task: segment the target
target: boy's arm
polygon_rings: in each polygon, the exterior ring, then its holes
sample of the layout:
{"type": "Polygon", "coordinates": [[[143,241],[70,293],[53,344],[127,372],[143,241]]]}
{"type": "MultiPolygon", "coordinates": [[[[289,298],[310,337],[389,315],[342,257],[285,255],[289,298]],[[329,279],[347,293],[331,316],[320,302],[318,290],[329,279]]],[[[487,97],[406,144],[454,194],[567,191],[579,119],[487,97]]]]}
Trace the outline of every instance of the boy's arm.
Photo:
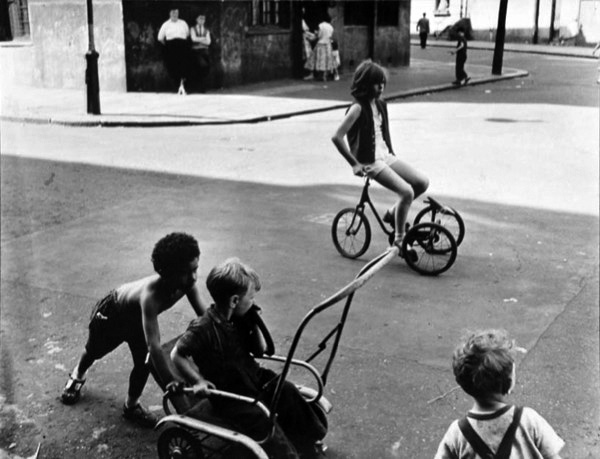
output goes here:
{"type": "Polygon", "coordinates": [[[186,295],[190,304],[198,316],[205,314],[208,308],[207,304],[203,301],[201,297],[199,288],[197,284],[195,284],[186,295]]]}
{"type": "Polygon", "coordinates": [[[148,350],[150,355],[151,363],[165,386],[174,379],[166,358],[160,344],[160,333],[158,321],[158,312],[160,309],[158,302],[149,295],[144,295],[141,301],[142,315],[142,323],[148,350]]]}
{"type": "Polygon", "coordinates": [[[354,103],[348,111],[342,122],[331,139],[337,149],[340,153],[352,167],[355,174],[359,174],[362,170],[362,166],[358,162],[352,154],[346,141],[345,142],[345,137],[350,129],[359,118],[361,111],[360,105],[354,103]]]}
{"type": "Polygon", "coordinates": [[[213,389],[215,388],[214,384],[209,381],[204,379],[192,364],[189,359],[188,356],[181,352],[177,344],[175,345],[170,356],[175,367],[187,383],[192,385],[195,394],[209,396],[207,389],[213,389]]]}

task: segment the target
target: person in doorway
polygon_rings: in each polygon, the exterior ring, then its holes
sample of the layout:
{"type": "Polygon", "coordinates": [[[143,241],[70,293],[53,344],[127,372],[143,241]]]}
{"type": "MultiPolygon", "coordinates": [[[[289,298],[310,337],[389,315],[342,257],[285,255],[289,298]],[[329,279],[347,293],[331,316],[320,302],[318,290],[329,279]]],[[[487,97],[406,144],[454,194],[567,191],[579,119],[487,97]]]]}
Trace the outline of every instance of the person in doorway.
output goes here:
{"type": "Polygon", "coordinates": [[[206,18],[204,14],[199,14],[196,19],[196,25],[191,28],[191,33],[192,51],[194,55],[198,72],[198,90],[203,93],[206,92],[206,79],[210,71],[209,47],[211,43],[211,37],[210,32],[205,25],[206,18]]]}
{"type": "Polygon", "coordinates": [[[306,9],[302,8],[302,15],[303,13],[302,22],[302,43],[303,41],[302,57],[305,67],[312,58],[313,50],[313,45],[316,41],[317,37],[310,29],[306,22],[304,17],[306,9]]]}
{"type": "Polygon", "coordinates": [[[330,22],[329,14],[324,13],[322,22],[318,25],[317,41],[310,60],[306,62],[305,68],[311,73],[303,79],[308,80],[316,78],[315,74],[319,75],[323,81],[327,80],[328,74],[333,76],[334,64],[334,60],[332,50],[332,41],[334,29],[330,22]]]}
{"type": "Polygon", "coordinates": [[[161,27],[158,34],[158,41],[164,45],[165,61],[168,73],[178,83],[178,95],[186,95],[185,84],[188,73],[189,51],[189,38],[190,34],[188,24],[179,18],[179,11],[176,7],[169,11],[170,18],[161,27]]]}
{"type": "Polygon", "coordinates": [[[428,34],[430,33],[429,21],[426,17],[426,13],[423,13],[422,17],[417,23],[417,32],[419,33],[420,41],[420,45],[422,49],[426,48],[428,34]]]}
{"type": "Polygon", "coordinates": [[[186,233],[171,233],[160,239],[154,247],[151,258],[156,274],[124,284],[108,293],[104,298],[97,302],[91,313],[88,340],[77,364],[70,375],[60,398],[64,404],[71,405],[79,401],[87,370],[98,360],[110,353],[123,343],[127,343],[131,352],[134,366],[129,377],[129,389],[123,408],[123,417],[146,427],[154,427],[158,419],[151,411],[141,405],[140,399],[151,369],[160,387],[165,388],[174,378],[160,344],[158,315],[169,309],[185,295],[197,315],[203,315],[207,308],[201,298],[196,282],[200,251],[196,240],[186,233]],[[152,366],[145,364],[149,352],[152,366]]]}
{"type": "Polygon", "coordinates": [[[467,84],[470,79],[464,68],[467,58],[467,42],[464,30],[458,28],[457,32],[458,38],[456,48],[454,51],[450,51],[450,54],[456,55],[455,77],[455,81],[453,81],[453,84],[463,86],[467,84]]]}

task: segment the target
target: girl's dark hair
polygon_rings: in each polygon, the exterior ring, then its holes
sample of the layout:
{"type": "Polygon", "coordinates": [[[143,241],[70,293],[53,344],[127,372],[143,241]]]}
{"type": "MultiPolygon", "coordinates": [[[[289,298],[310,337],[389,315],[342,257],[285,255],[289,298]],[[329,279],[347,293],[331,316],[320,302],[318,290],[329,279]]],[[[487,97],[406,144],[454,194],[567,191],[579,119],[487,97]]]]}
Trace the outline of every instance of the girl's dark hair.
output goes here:
{"type": "Polygon", "coordinates": [[[457,347],[453,356],[453,371],[457,382],[465,392],[475,398],[484,399],[495,393],[507,394],[512,384],[512,371],[514,363],[513,348],[513,341],[508,339],[506,332],[502,330],[486,330],[468,335],[462,344],[457,347]]]}
{"type": "Polygon", "coordinates": [[[160,275],[171,274],[180,270],[188,263],[200,256],[200,251],[196,239],[187,233],[175,232],[167,235],[160,239],[155,245],[152,253],[151,258],[155,271],[160,275]]]}
{"type": "Polygon", "coordinates": [[[367,100],[375,97],[374,86],[381,83],[386,83],[388,78],[387,71],[381,66],[369,60],[365,60],[356,68],[351,87],[351,93],[354,98],[358,100],[367,100]]]}

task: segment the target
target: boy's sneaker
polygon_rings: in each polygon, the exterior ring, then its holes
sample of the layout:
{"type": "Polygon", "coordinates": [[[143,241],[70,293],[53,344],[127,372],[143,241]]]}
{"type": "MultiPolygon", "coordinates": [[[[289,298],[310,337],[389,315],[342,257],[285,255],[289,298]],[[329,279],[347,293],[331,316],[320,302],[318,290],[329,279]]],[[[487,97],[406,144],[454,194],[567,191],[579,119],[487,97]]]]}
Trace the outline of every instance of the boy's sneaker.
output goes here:
{"type": "Polygon", "coordinates": [[[61,395],[61,400],[64,404],[69,405],[74,404],[78,402],[81,396],[81,390],[85,382],[85,379],[78,379],[74,377],[71,373],[67,382],[65,386],[61,395]]]}
{"type": "Polygon", "coordinates": [[[157,416],[150,411],[139,403],[132,407],[127,407],[124,403],[123,408],[123,417],[143,427],[154,428],[159,420],[157,416]]]}

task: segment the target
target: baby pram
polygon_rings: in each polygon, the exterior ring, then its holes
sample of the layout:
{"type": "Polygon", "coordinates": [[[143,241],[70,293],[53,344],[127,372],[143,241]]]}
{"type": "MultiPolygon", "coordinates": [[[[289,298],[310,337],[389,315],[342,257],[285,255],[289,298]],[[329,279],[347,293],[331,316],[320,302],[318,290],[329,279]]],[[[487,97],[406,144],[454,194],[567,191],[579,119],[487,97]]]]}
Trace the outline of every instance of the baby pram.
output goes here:
{"type": "MultiPolygon", "coordinates": [[[[276,411],[283,388],[283,382],[288,377],[292,366],[306,371],[314,381],[313,386],[297,385],[300,392],[306,400],[326,416],[332,410],[332,405],[323,394],[355,293],[360,288],[391,260],[398,256],[398,247],[390,247],[389,249],[365,265],[352,282],[313,308],[304,316],[293,337],[287,356],[274,355],[274,347],[269,333],[262,323],[261,330],[269,348],[262,359],[273,362],[278,362],[283,365],[269,408],[256,399],[224,391],[212,390],[210,398],[194,408],[194,417],[183,414],[174,414],[169,402],[174,396],[182,396],[168,390],[164,395],[164,407],[167,414],[155,427],[160,430],[157,446],[159,459],[226,458],[249,458],[268,459],[262,445],[275,433],[276,411]],[[233,400],[254,405],[260,409],[272,427],[265,438],[251,438],[235,429],[228,420],[221,419],[211,407],[209,400],[213,397],[233,400]],[[339,312],[339,318],[333,327],[318,344],[313,353],[303,360],[295,358],[301,338],[308,324],[319,314],[344,301],[344,305],[339,312]],[[310,363],[327,350],[329,354],[325,353],[320,359],[324,361],[321,372],[310,363]]],[[[190,389],[182,390],[189,393],[190,389]]]]}

